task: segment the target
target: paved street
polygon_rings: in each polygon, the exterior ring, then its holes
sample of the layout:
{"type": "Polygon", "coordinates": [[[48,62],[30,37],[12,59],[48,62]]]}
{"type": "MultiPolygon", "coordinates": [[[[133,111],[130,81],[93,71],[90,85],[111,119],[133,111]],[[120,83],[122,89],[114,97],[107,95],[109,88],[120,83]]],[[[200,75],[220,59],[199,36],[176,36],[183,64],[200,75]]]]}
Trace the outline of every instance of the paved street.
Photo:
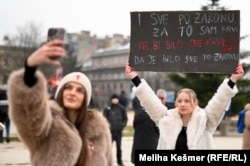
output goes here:
{"type": "MultiPolygon", "coordinates": [[[[29,159],[29,154],[27,150],[24,145],[20,142],[10,142],[8,145],[5,141],[3,144],[0,144],[0,166],[30,166],[29,159]]],[[[215,142],[217,149],[230,149],[234,150],[237,149],[241,149],[242,139],[241,135],[239,134],[234,130],[229,132],[229,136],[225,137],[219,136],[221,134],[217,133],[216,132],[216,136],[214,136],[215,142]]],[[[133,165],[130,161],[131,150],[132,144],[132,137],[123,137],[122,141],[123,157],[124,165],[127,166],[133,166],[133,165]]],[[[15,137],[16,135],[16,131],[15,126],[11,125],[11,135],[15,137]]],[[[116,151],[115,146],[113,146],[114,161],[116,164],[116,151]]],[[[129,114],[129,120],[128,124],[131,125],[132,120],[133,116],[129,114]]]]}
{"type": "MultiPolygon", "coordinates": [[[[10,142],[8,145],[5,141],[3,144],[0,144],[0,166],[21,166],[19,165],[26,166],[30,166],[29,161],[29,155],[27,150],[24,145],[20,142],[10,142]]],[[[235,136],[225,137],[215,136],[215,142],[218,150],[219,149],[241,149],[241,146],[242,140],[241,136],[235,136]]],[[[124,137],[122,141],[123,153],[123,159],[125,166],[133,166],[130,161],[130,156],[132,141],[132,137],[124,137]]],[[[115,158],[115,145],[113,149],[114,153],[114,160],[115,158]]]]}

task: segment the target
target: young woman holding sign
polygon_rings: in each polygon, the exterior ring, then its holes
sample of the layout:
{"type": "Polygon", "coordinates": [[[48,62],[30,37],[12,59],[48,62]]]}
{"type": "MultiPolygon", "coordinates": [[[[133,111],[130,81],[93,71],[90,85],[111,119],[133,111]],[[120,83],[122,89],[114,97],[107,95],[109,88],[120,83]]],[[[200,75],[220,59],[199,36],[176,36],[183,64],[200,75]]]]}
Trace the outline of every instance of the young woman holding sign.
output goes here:
{"type": "Polygon", "coordinates": [[[175,102],[176,108],[167,110],[167,109],[157,97],[145,80],[141,79],[129,64],[127,62],[125,69],[125,74],[130,77],[135,86],[132,90],[138,98],[153,121],[159,126],[160,134],[158,149],[184,150],[199,149],[214,149],[215,147],[213,137],[215,131],[221,121],[228,106],[232,98],[238,91],[238,90],[235,84],[244,74],[243,66],[240,64],[236,67],[235,72],[231,75],[229,79],[225,79],[219,87],[217,91],[204,108],[200,108],[198,104],[198,100],[195,92],[191,89],[181,89],[177,94],[175,102]]]}

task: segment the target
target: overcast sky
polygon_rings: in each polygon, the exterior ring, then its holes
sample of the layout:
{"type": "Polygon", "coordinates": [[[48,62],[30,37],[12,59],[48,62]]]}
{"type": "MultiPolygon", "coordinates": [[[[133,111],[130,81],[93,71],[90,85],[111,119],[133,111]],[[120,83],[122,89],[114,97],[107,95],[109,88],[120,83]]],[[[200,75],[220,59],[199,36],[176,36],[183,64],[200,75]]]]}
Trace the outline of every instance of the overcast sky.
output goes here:
{"type": "MultiPolygon", "coordinates": [[[[130,36],[130,11],[164,11],[187,10],[200,10],[202,5],[207,5],[211,0],[122,0],[124,1],[118,0],[1,0],[0,5],[0,45],[4,35],[15,35],[17,32],[17,27],[24,27],[29,22],[34,22],[42,27],[44,37],[45,37],[48,27],[64,27],[69,33],[79,33],[83,30],[91,31],[91,35],[97,35],[98,37],[111,36],[114,34],[122,34],[125,36],[130,36]]],[[[249,28],[250,26],[249,16],[250,18],[249,0],[220,0],[219,5],[226,7],[230,10],[241,10],[241,36],[250,34],[249,28]]],[[[249,50],[250,38],[249,38],[241,42],[241,49],[249,50]]]]}

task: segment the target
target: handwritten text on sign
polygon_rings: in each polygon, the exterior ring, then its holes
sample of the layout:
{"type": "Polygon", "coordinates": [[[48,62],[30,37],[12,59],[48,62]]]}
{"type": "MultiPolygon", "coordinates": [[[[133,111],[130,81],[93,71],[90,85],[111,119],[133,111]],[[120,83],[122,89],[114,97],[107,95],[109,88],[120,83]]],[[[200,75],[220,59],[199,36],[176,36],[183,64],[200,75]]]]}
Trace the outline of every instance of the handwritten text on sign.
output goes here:
{"type": "Polygon", "coordinates": [[[132,67],[139,71],[157,71],[180,72],[220,73],[232,73],[239,60],[239,41],[240,27],[239,23],[240,17],[240,11],[169,11],[171,12],[164,11],[152,12],[131,12],[131,41],[129,62],[132,67]]]}

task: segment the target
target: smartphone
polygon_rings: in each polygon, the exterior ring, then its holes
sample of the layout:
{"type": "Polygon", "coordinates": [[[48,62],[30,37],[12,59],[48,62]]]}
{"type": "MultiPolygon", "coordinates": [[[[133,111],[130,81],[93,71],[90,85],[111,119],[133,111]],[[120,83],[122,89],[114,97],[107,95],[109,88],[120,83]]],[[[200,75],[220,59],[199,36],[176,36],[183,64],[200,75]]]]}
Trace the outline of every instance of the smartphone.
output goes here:
{"type": "MultiPolygon", "coordinates": [[[[53,40],[58,39],[66,41],[67,44],[67,37],[66,30],[63,28],[49,28],[47,38],[47,42],[49,42],[53,40]]],[[[60,58],[61,57],[56,55],[50,58],[54,60],[59,60],[60,58]]],[[[65,44],[64,49],[66,49],[66,45],[65,44]]]]}

